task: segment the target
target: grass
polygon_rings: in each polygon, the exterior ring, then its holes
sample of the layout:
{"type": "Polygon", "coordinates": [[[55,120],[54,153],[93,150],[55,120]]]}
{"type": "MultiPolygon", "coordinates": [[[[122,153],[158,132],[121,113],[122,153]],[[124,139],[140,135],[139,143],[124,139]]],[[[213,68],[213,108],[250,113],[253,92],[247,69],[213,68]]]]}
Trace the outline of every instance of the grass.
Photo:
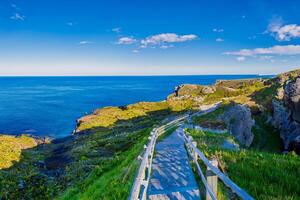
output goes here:
{"type": "Polygon", "coordinates": [[[178,112],[190,109],[193,107],[193,103],[189,98],[184,100],[172,100],[157,102],[141,102],[123,107],[107,107],[100,109],[96,110],[93,114],[85,116],[80,119],[78,124],[77,131],[85,131],[100,127],[105,128],[113,128],[120,121],[126,121],[127,124],[129,120],[141,117],[146,117],[149,113],[158,112],[169,112],[169,114],[172,112],[178,112]]]}
{"type": "Polygon", "coordinates": [[[0,135],[0,153],[1,151],[0,158],[0,169],[8,168],[12,166],[14,162],[18,162],[21,158],[21,153],[23,149],[26,149],[34,147],[37,145],[37,141],[34,139],[30,137],[25,135],[21,135],[20,137],[11,136],[7,135],[0,135]]]}
{"type": "Polygon", "coordinates": [[[53,141],[53,143],[36,147],[21,151],[20,160],[14,164],[11,168],[4,170],[0,170],[0,199],[33,199],[54,199],[62,196],[65,199],[124,199],[129,193],[133,177],[137,166],[136,159],[147,139],[150,131],[155,126],[161,123],[166,118],[179,113],[173,112],[168,107],[166,108],[160,103],[139,103],[125,107],[117,108],[104,108],[104,110],[98,110],[82,125],[79,132],[75,136],[53,141]],[[105,125],[112,123],[109,127],[105,125]],[[103,119],[108,121],[100,121],[103,119]]]}
{"type": "MultiPolygon", "coordinates": [[[[297,181],[300,176],[300,158],[293,153],[286,155],[276,153],[272,153],[250,149],[243,149],[240,151],[232,151],[220,148],[220,144],[228,135],[222,135],[202,132],[192,130],[191,134],[195,140],[199,144],[198,148],[209,158],[214,157],[218,158],[220,169],[227,175],[238,185],[245,190],[256,199],[299,199],[300,193],[300,186],[297,181]]],[[[227,191],[223,189],[220,191],[224,197],[229,195],[223,193],[227,191]]]]}
{"type": "Polygon", "coordinates": [[[214,111],[204,115],[198,116],[193,117],[193,123],[201,126],[207,128],[216,128],[225,129],[226,127],[225,123],[220,120],[218,120],[218,117],[224,113],[225,111],[230,105],[226,104],[222,104],[221,106],[214,111]]]}
{"type": "Polygon", "coordinates": [[[213,93],[206,96],[204,100],[204,103],[209,104],[224,100],[230,100],[230,99],[234,101],[237,100],[245,100],[245,97],[251,96],[254,93],[262,90],[266,87],[263,80],[259,79],[252,79],[250,80],[241,80],[223,81],[216,84],[216,92],[213,93]]]}
{"type": "Polygon", "coordinates": [[[143,133],[143,137],[134,145],[128,150],[118,155],[112,160],[110,160],[100,166],[98,166],[84,182],[70,188],[65,192],[62,195],[59,199],[63,200],[74,199],[87,199],[91,200],[96,199],[126,199],[129,195],[130,190],[133,183],[133,179],[138,165],[137,157],[142,150],[144,145],[147,141],[149,130],[148,130],[143,133]]]}
{"type": "Polygon", "coordinates": [[[278,130],[274,129],[271,125],[266,123],[267,119],[267,117],[265,113],[262,114],[254,117],[255,121],[255,126],[251,129],[254,134],[254,138],[253,142],[251,146],[251,149],[261,151],[279,153],[283,150],[283,146],[278,130]]]}

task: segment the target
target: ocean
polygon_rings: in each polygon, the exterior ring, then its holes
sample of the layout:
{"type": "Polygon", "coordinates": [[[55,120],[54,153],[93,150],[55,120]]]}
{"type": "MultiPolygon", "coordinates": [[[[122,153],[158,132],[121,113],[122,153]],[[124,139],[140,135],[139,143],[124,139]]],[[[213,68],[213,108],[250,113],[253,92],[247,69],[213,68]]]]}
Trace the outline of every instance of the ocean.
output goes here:
{"type": "Polygon", "coordinates": [[[48,136],[54,138],[64,137],[71,134],[76,125],[76,119],[98,108],[106,106],[118,106],[130,104],[142,101],[157,101],[164,100],[168,94],[172,93],[175,86],[186,83],[207,85],[214,84],[216,80],[254,78],[259,76],[253,75],[202,75],[200,76],[146,76],[106,77],[0,77],[0,133],[13,135],[28,134],[38,136],[48,136]]]}

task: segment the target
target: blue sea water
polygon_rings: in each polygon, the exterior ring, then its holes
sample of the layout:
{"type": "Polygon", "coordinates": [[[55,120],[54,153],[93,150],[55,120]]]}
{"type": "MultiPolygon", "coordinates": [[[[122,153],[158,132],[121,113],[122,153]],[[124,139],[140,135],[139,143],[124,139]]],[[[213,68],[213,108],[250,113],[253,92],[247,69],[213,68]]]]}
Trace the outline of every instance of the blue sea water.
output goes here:
{"type": "Polygon", "coordinates": [[[176,85],[187,83],[207,85],[214,84],[216,80],[223,79],[230,79],[253,78],[258,76],[252,75],[205,75],[201,76],[164,76],[124,77],[0,77],[0,133],[11,134],[18,134],[25,133],[38,136],[48,136],[57,138],[69,135],[75,127],[76,120],[87,113],[91,113],[94,109],[105,106],[114,106],[125,105],[141,101],[157,101],[165,99],[174,89],[176,85]]]}

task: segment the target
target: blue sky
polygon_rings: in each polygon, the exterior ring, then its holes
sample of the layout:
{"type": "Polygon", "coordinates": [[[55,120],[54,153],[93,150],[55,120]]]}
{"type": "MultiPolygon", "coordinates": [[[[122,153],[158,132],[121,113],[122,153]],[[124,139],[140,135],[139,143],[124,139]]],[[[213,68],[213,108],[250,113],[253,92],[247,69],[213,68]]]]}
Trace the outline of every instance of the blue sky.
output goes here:
{"type": "Polygon", "coordinates": [[[106,0],[47,0],[0,0],[0,75],[142,75],[183,74],[274,74],[300,67],[300,1],[294,0],[223,0],[184,0],[129,0],[106,0]]]}

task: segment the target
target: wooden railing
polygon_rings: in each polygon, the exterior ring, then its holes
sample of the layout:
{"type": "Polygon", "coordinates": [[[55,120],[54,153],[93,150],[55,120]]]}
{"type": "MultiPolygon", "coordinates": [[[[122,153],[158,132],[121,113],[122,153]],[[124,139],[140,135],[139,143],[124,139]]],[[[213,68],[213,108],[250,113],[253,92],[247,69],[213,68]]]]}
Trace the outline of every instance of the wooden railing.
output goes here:
{"type": "MultiPolygon", "coordinates": [[[[149,141],[148,145],[144,145],[145,149],[143,156],[139,156],[141,163],[133,185],[129,198],[129,200],[145,200],[147,197],[147,191],[149,183],[151,172],[152,163],[153,155],[157,138],[168,130],[174,127],[182,125],[186,120],[189,121],[194,116],[198,115],[202,115],[213,111],[218,108],[222,104],[219,102],[214,105],[206,109],[190,115],[185,115],[178,118],[158,128],[153,129],[149,137],[149,141]]],[[[183,133],[184,139],[189,153],[193,159],[196,164],[199,175],[206,188],[208,194],[207,196],[213,200],[217,200],[215,188],[213,190],[207,182],[206,178],[202,172],[197,160],[198,156],[210,170],[215,174],[230,188],[239,196],[246,200],[254,199],[234,183],[208,160],[197,148],[195,142],[193,144],[192,138],[183,133]]]]}
{"type": "Polygon", "coordinates": [[[146,145],[144,146],[145,150],[143,156],[138,158],[142,159],[141,160],[141,163],[133,185],[131,193],[129,197],[130,200],[143,200],[147,198],[147,190],[149,183],[151,172],[153,155],[157,138],[164,133],[170,129],[177,126],[180,126],[189,115],[184,115],[158,128],[153,129],[151,133],[150,134],[149,140],[150,140],[147,146],[146,145]]]}
{"type": "Polygon", "coordinates": [[[218,179],[219,179],[238,196],[242,199],[245,200],[253,200],[254,198],[249,195],[246,191],[242,189],[237,185],[228,177],[220,171],[217,167],[218,163],[217,160],[209,161],[204,155],[197,147],[197,143],[195,142],[191,136],[187,135],[184,130],[183,134],[185,142],[188,152],[196,166],[197,172],[200,177],[202,182],[204,185],[206,189],[206,200],[217,200],[217,185],[218,179]],[[199,158],[202,161],[207,168],[206,176],[205,177],[198,162],[199,158]]]}

